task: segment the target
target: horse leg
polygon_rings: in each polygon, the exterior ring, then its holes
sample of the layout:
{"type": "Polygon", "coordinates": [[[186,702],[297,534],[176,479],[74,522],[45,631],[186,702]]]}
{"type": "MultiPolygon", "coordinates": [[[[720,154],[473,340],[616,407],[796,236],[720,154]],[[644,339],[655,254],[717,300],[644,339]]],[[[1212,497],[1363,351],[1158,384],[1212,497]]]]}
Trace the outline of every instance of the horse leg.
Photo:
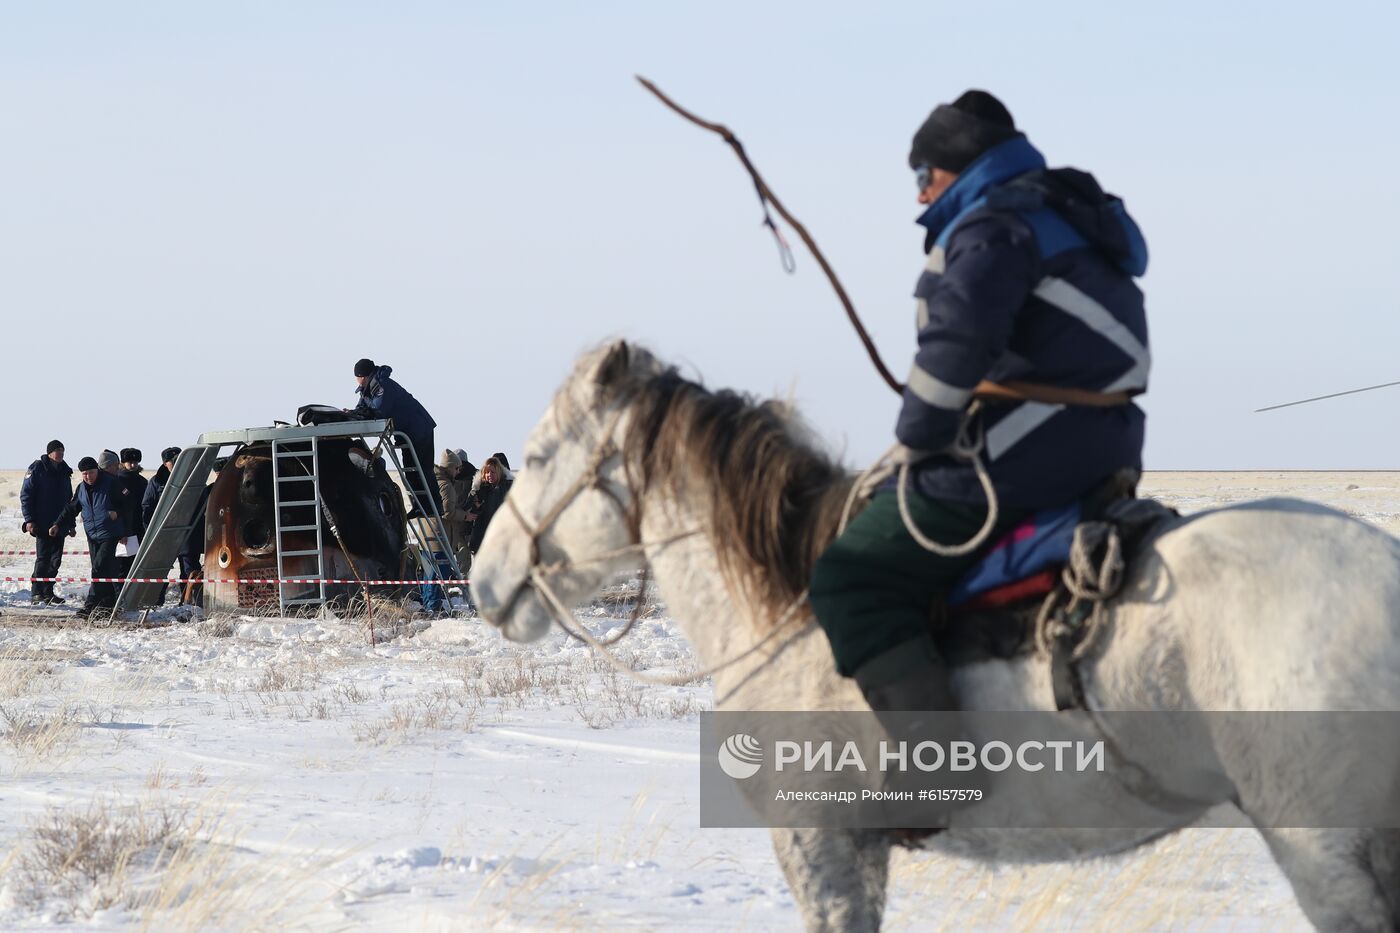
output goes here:
{"type": "Polygon", "coordinates": [[[1400,895],[1395,889],[1397,861],[1400,852],[1393,837],[1388,845],[1381,839],[1381,852],[1375,849],[1377,830],[1261,829],[1275,859],[1290,882],[1300,906],[1307,918],[1321,931],[1393,931],[1398,927],[1395,901],[1400,895]]]}
{"type": "Polygon", "coordinates": [[[771,829],[771,833],[777,857],[809,931],[877,931],[880,925],[885,902],[890,845],[886,834],[868,831],[804,829],[771,829]]]}
{"type": "Polygon", "coordinates": [[[1400,917],[1400,829],[1380,829],[1372,831],[1369,858],[1372,874],[1388,903],[1393,920],[1400,917]]]}

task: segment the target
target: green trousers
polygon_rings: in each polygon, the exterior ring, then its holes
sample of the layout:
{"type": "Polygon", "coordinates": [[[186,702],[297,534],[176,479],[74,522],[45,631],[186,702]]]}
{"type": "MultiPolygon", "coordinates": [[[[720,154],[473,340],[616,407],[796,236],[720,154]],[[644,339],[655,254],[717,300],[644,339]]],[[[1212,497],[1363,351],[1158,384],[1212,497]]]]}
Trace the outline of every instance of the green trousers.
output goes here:
{"type": "MultiPolygon", "coordinates": [[[[827,633],[840,675],[851,677],[864,662],[903,643],[930,636],[931,609],[1001,536],[1029,517],[1028,510],[1003,510],[986,546],[967,556],[943,557],[925,550],[904,528],[893,489],[881,490],[817,561],[810,585],[810,601],[819,624],[827,633]]],[[[985,506],[933,500],[909,491],[909,510],[922,534],[938,543],[951,545],[964,542],[979,530],[987,515],[985,506]]]]}

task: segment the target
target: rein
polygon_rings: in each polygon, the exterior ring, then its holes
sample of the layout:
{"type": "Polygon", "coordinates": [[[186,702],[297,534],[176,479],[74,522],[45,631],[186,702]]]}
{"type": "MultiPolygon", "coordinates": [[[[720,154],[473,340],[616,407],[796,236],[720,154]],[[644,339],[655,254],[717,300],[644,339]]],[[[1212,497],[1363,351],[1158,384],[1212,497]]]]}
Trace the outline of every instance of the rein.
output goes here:
{"type": "MultiPolygon", "coordinates": [[[[514,500],[507,496],[504,503],[529,536],[529,571],[511,593],[500,610],[502,616],[508,615],[527,590],[533,588],[549,594],[551,603],[557,601],[542,572],[547,569],[557,573],[579,563],[604,561],[640,548],[640,516],[632,513],[618,495],[604,483],[601,470],[604,464],[621,452],[612,435],[620,419],[619,412],[604,427],[601,440],[591,456],[588,465],[578,478],[537,523],[532,525],[520,511],[514,500]],[[610,498],[618,507],[634,543],[625,548],[595,556],[584,562],[562,561],[547,568],[543,563],[539,546],[540,539],[557,521],[573,500],[590,488],[595,488],[610,498]]],[[[629,630],[639,614],[641,596],[639,592],[638,610],[628,624],[629,630]]]]}
{"type": "Polygon", "coordinates": [[[647,547],[659,548],[699,534],[699,529],[683,531],[654,542],[642,542],[640,510],[631,510],[603,479],[602,467],[621,452],[612,435],[620,419],[620,411],[603,428],[603,439],[595,449],[585,470],[537,523],[531,523],[508,496],[504,502],[530,539],[530,561],[528,572],[501,607],[500,616],[507,616],[527,590],[534,589],[549,609],[552,621],[571,638],[586,644],[616,670],[641,683],[662,686],[679,686],[705,679],[751,656],[782,632],[807,602],[807,589],[799,594],[776,619],[771,631],[748,648],[718,664],[691,673],[672,676],[649,675],[635,670],[619,659],[608,649],[632,631],[641,614],[651,567],[646,562],[647,547]],[[633,612],[621,631],[604,639],[595,638],[583,625],[574,626],[571,612],[549,583],[549,577],[577,566],[605,562],[633,553],[640,553],[644,562],[640,588],[633,612]],[[574,500],[589,488],[595,488],[606,495],[618,506],[631,537],[630,544],[581,560],[564,559],[552,564],[544,564],[538,543],[574,500]]]}
{"type": "Polygon", "coordinates": [[[896,464],[890,459],[903,445],[894,444],[869,468],[861,474],[853,484],[844,506],[837,532],[838,536],[845,531],[856,502],[870,499],[879,485],[897,472],[896,497],[900,516],[907,532],[925,550],[942,557],[963,556],[985,545],[992,533],[999,517],[999,501],[982,455],[985,447],[985,437],[979,420],[980,401],[974,401],[965,413],[956,439],[947,452],[954,457],[970,462],[987,499],[988,513],[981,528],[969,540],[956,544],[943,544],[929,538],[922,533],[909,510],[908,489],[911,462],[905,461],[896,464]],[[979,426],[972,434],[974,422],[979,426]]]}

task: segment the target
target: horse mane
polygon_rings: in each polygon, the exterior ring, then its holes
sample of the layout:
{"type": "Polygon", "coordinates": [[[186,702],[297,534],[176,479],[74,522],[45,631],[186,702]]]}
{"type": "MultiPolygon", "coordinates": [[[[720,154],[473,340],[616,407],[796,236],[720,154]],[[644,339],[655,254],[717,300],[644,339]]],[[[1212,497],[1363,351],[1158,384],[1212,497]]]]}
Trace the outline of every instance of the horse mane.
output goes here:
{"type": "Polygon", "coordinates": [[[815,561],[834,537],[852,479],[843,468],[811,445],[810,433],[787,404],[727,390],[712,390],[682,377],[673,366],[642,374],[628,364],[627,344],[618,344],[609,352],[624,355],[620,365],[606,360],[598,372],[598,385],[608,403],[622,402],[629,413],[623,449],[629,480],[639,495],[663,488],[679,498],[698,497],[701,514],[710,516],[709,533],[726,584],[731,593],[772,622],[807,587],[815,561]]]}

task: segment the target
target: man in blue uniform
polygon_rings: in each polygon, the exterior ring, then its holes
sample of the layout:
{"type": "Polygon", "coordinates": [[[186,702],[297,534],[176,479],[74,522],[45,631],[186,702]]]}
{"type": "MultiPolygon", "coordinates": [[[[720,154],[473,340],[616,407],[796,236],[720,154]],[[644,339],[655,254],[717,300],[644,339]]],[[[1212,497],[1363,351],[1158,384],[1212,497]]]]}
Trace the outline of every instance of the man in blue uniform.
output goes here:
{"type": "MultiPolygon", "coordinates": [[[[898,461],[910,464],[909,511],[924,536],[947,545],[967,541],[982,527],[989,509],[971,463],[951,451],[975,395],[986,382],[1054,393],[1086,399],[1084,404],[1052,404],[1041,401],[983,402],[975,416],[986,439],[982,455],[1000,504],[1000,519],[988,544],[1035,511],[1080,501],[1122,468],[1140,468],[1145,415],[1129,398],[1145,389],[1150,361],[1143,296],[1134,281],[1146,268],[1146,244],[1119,199],[1103,192],[1090,174],[1071,169],[1051,170],[997,98],[976,89],[936,108],[915,135],[909,161],[917,176],[928,260],[916,286],[918,344],[895,430],[898,461]]],[[[947,671],[929,631],[930,610],[983,553],[938,557],[916,542],[903,525],[893,489],[885,487],[819,559],[810,585],[811,604],[830,642],[839,673],[855,678],[875,711],[955,710],[947,671]]]]}
{"type": "MultiPolygon", "coordinates": [[[[65,448],[62,442],[53,439],[47,446],[46,455],[32,463],[25,474],[20,493],[23,531],[35,538],[36,554],[33,576],[37,578],[56,577],[60,568],[64,537],[49,537],[47,531],[72,497],[72,469],[64,459],[65,448]]],[[[55,595],[53,581],[35,581],[31,587],[31,602],[36,605],[60,604],[66,601],[55,595]]]]}
{"type": "MultiPolygon", "coordinates": [[[[131,492],[126,484],[91,457],[84,457],[78,464],[83,480],[74,496],[58,515],[48,530],[49,537],[57,539],[74,530],[75,519],[81,516],[88,543],[94,579],[121,577],[123,573],[116,556],[117,545],[129,532],[126,516],[131,514],[131,492]]],[[[117,586],[110,582],[93,582],[84,604],[76,614],[84,618],[96,609],[112,609],[116,604],[117,586]]],[[[104,450],[104,461],[115,465],[115,454],[104,450]]]]}
{"type": "MultiPolygon", "coordinates": [[[[354,366],[359,402],[351,412],[366,419],[392,419],[396,429],[408,437],[423,474],[415,478],[415,486],[421,489],[425,486],[440,516],[442,507],[436,483],[429,472],[434,462],[434,430],[436,422],[420,402],[391,377],[393,367],[376,365],[372,360],[363,357],[354,366]]],[[[405,469],[415,473],[411,458],[405,457],[405,469]]]]}

